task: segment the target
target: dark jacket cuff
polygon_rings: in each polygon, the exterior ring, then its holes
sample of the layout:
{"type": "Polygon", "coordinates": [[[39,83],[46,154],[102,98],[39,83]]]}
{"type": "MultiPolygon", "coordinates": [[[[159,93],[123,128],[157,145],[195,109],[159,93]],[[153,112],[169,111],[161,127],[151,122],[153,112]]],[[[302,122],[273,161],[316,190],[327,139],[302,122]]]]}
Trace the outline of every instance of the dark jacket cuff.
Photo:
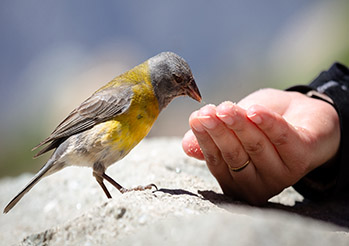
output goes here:
{"type": "MultiPolygon", "coordinates": [[[[340,122],[341,138],[339,150],[335,160],[331,160],[331,165],[327,165],[325,164],[309,173],[293,186],[295,189],[307,198],[312,199],[322,199],[330,196],[343,198],[344,197],[349,197],[349,69],[343,65],[335,62],[328,71],[321,72],[317,78],[307,86],[303,85],[291,87],[286,90],[291,91],[297,91],[306,95],[309,91],[313,90],[324,94],[332,100],[329,103],[334,106],[339,116],[340,122]]],[[[312,97],[326,101],[322,98],[312,97]]]]}

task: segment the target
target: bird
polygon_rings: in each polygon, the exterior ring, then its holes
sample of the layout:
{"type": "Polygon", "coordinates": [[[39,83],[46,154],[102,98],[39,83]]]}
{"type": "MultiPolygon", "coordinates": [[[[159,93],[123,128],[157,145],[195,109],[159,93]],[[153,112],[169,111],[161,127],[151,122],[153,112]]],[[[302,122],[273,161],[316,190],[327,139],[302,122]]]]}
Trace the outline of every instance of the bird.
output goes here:
{"type": "MultiPolygon", "coordinates": [[[[4,209],[3,213],[8,213],[28,191],[42,179],[68,166],[86,166],[92,168],[94,177],[108,198],[112,198],[104,183],[105,179],[122,192],[128,191],[105,173],[107,168],[124,157],[148,134],[159,114],[174,98],[181,96],[188,96],[201,103],[201,96],[188,63],[180,56],[172,52],[162,52],[139,65],[116,77],[95,92],[75,109],[53,130],[51,134],[33,149],[42,148],[34,157],[35,158],[51,150],[55,150],[46,163],[35,175],[31,180],[8,204],[4,209]]],[[[144,187],[138,187],[134,189],[148,189],[156,185],[152,184],[144,187]]]]}

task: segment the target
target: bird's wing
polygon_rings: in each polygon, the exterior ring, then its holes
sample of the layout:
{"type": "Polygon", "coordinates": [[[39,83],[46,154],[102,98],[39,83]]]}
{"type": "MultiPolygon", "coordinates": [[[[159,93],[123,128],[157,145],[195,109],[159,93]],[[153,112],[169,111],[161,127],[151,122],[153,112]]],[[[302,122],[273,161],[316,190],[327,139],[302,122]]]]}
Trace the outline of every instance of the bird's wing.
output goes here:
{"type": "Polygon", "coordinates": [[[94,94],[86,100],[78,107],[71,112],[56,128],[49,137],[48,137],[33,149],[33,150],[46,144],[51,143],[35,155],[35,157],[39,156],[44,153],[59,146],[67,137],[91,128],[97,124],[108,120],[123,113],[129,108],[133,94],[132,87],[128,85],[126,86],[121,86],[114,88],[108,88],[94,94]]]}

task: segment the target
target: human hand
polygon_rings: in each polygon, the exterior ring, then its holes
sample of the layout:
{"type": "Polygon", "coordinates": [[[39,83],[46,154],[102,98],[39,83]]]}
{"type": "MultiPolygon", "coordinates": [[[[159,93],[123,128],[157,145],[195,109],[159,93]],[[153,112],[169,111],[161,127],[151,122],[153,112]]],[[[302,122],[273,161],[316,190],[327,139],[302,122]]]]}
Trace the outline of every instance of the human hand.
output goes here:
{"type": "Polygon", "coordinates": [[[310,98],[298,92],[289,92],[272,89],[264,89],[255,92],[244,98],[237,105],[230,102],[224,102],[218,106],[207,105],[192,113],[189,120],[191,130],[187,132],[182,141],[183,150],[189,155],[198,159],[205,160],[210,171],[214,175],[225,194],[255,204],[262,204],[285,188],[294,184],[309,172],[332,159],[338,151],[340,139],[340,129],[338,115],[333,106],[321,100],[310,98]],[[249,164],[239,172],[232,170],[241,166],[249,160],[249,164]]]}

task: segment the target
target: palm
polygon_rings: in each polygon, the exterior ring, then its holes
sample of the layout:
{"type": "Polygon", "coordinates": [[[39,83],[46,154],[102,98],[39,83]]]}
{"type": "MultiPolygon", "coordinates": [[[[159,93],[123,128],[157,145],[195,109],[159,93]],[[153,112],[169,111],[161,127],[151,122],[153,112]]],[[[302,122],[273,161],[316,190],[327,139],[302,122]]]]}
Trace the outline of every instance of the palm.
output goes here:
{"type": "MultiPolygon", "coordinates": [[[[268,89],[266,90],[260,90],[248,96],[238,103],[245,109],[254,104],[258,104],[266,107],[280,115],[289,123],[295,127],[296,131],[299,135],[298,143],[288,143],[289,151],[300,149],[291,148],[297,144],[304,145],[305,148],[310,148],[307,154],[312,153],[310,164],[312,169],[332,158],[335,154],[339,144],[339,131],[333,131],[335,127],[333,123],[338,123],[337,115],[334,113],[334,107],[323,101],[314,99],[307,97],[302,94],[294,92],[288,92],[268,89]]],[[[282,152],[278,154],[285,154],[282,152]]],[[[300,156],[303,158],[306,156],[300,156]]]]}

